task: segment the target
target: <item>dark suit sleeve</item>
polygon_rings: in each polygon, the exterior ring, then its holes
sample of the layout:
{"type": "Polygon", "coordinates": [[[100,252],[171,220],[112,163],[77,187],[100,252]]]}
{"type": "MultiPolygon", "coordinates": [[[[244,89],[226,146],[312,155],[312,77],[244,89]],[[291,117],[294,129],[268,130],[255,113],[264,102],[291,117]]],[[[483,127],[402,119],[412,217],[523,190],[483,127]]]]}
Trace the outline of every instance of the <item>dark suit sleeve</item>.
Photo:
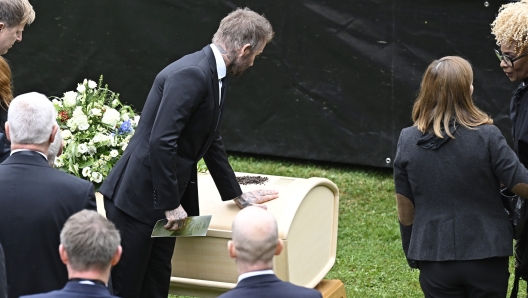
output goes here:
{"type": "Polygon", "coordinates": [[[88,210],[92,210],[97,211],[96,200],[95,194],[94,187],[92,183],[88,183],[87,191],[86,191],[84,204],[83,208],[88,210]]]}
{"type": "Polygon", "coordinates": [[[236,179],[234,172],[228,161],[228,157],[225,151],[220,133],[218,130],[215,138],[203,158],[219,192],[223,201],[231,200],[241,195],[242,191],[239,184],[236,179]]]}
{"type": "Polygon", "coordinates": [[[3,248],[0,243],[0,298],[7,298],[7,282],[5,264],[5,258],[3,248]]]}
{"type": "MultiPolygon", "coordinates": [[[[404,139],[404,132],[402,131],[398,142],[396,156],[394,160],[394,173],[395,189],[398,201],[401,198],[410,200],[413,207],[414,205],[414,198],[408,177],[405,160],[402,155],[403,153],[404,139]]],[[[399,223],[403,249],[406,257],[407,256],[409,248],[413,225],[412,223],[409,225],[405,225],[400,221],[399,223]]],[[[398,214],[409,212],[409,210],[399,210],[402,208],[409,207],[398,202],[398,214]]],[[[411,268],[417,268],[417,262],[407,258],[408,263],[411,268]]],[[[414,213],[414,206],[413,208],[412,212],[414,213]]]]}
{"type": "Polygon", "coordinates": [[[513,151],[508,145],[504,137],[497,127],[490,125],[488,147],[491,165],[496,177],[510,190],[511,190],[523,198],[528,199],[528,172],[513,151]]]}
{"type": "Polygon", "coordinates": [[[177,176],[176,160],[178,147],[177,144],[182,131],[194,111],[205,96],[207,91],[207,82],[205,74],[197,67],[187,67],[167,77],[163,85],[158,87],[163,89],[163,94],[159,108],[153,126],[149,142],[149,155],[151,167],[153,183],[153,195],[154,199],[153,208],[160,210],[171,210],[177,208],[180,204],[177,176]]]}

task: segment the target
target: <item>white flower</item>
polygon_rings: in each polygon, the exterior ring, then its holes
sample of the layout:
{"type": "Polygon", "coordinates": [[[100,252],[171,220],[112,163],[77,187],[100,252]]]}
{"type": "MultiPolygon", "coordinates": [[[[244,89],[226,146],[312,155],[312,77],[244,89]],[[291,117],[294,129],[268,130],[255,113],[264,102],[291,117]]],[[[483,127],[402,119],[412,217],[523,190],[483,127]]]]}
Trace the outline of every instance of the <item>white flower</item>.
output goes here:
{"type": "Polygon", "coordinates": [[[101,143],[110,142],[112,138],[106,135],[101,133],[96,133],[92,140],[94,144],[95,143],[101,143]]]}
{"type": "Polygon", "coordinates": [[[130,119],[128,113],[125,113],[121,115],[121,119],[124,121],[129,120],[130,119]]]}
{"type": "Polygon", "coordinates": [[[86,86],[85,88],[84,84],[78,84],[77,89],[78,92],[83,93],[86,91],[86,86]]]}
{"type": "Polygon", "coordinates": [[[128,143],[125,143],[122,147],[122,150],[125,151],[126,147],[127,149],[128,143]]]}
{"type": "Polygon", "coordinates": [[[103,175],[101,173],[97,172],[92,172],[91,174],[91,178],[90,180],[96,183],[100,183],[102,181],[103,177],[103,175]]]}
{"type": "Polygon", "coordinates": [[[111,150],[109,154],[111,157],[117,157],[118,155],[118,151],[116,150],[111,150]]]}
{"type": "MultiPolygon", "coordinates": [[[[74,117],[73,117],[70,119],[77,128],[78,129],[82,131],[87,130],[90,126],[88,122],[88,117],[85,115],[84,114],[75,116],[75,111],[74,113],[74,117]]],[[[82,114],[82,111],[81,112],[82,114]]]]}
{"type": "Polygon", "coordinates": [[[119,103],[120,102],[116,99],[115,99],[111,102],[111,106],[115,108],[119,103]]]}
{"type": "Polygon", "coordinates": [[[56,99],[53,99],[52,102],[54,106],[59,108],[63,107],[63,106],[62,102],[56,99]]]}
{"type": "Polygon", "coordinates": [[[134,117],[134,122],[136,126],[138,125],[140,118],[140,116],[138,115],[134,117]]]}
{"type": "Polygon", "coordinates": [[[72,107],[76,105],[77,103],[77,93],[73,91],[67,91],[69,92],[65,92],[63,98],[63,102],[65,107],[72,107]]]}
{"type": "Polygon", "coordinates": [[[88,148],[86,144],[84,143],[80,144],[79,144],[77,149],[79,153],[83,154],[87,152],[88,150],[88,148]]]}
{"type": "Polygon", "coordinates": [[[55,167],[59,168],[63,166],[64,166],[64,162],[63,161],[62,156],[59,156],[58,158],[57,156],[54,162],[55,167]]]}
{"type": "Polygon", "coordinates": [[[90,89],[95,89],[93,88],[97,87],[97,83],[91,80],[88,80],[87,84],[90,89]]]}
{"type": "Polygon", "coordinates": [[[83,111],[81,106],[77,106],[73,112],[72,117],[80,116],[85,115],[83,111]]]}
{"type": "Polygon", "coordinates": [[[106,110],[102,117],[101,122],[113,127],[116,125],[120,118],[120,113],[116,110],[112,108],[110,108],[106,110]]]}
{"type": "Polygon", "coordinates": [[[102,114],[101,110],[97,108],[94,108],[90,110],[90,114],[94,116],[101,116],[102,114]]]}
{"type": "Polygon", "coordinates": [[[72,134],[70,130],[63,130],[62,132],[61,130],[61,135],[64,140],[68,139],[68,138],[72,137],[72,134]]]}
{"type": "Polygon", "coordinates": [[[90,176],[91,172],[90,167],[85,167],[84,169],[83,167],[82,174],[85,178],[86,177],[90,176]]]}

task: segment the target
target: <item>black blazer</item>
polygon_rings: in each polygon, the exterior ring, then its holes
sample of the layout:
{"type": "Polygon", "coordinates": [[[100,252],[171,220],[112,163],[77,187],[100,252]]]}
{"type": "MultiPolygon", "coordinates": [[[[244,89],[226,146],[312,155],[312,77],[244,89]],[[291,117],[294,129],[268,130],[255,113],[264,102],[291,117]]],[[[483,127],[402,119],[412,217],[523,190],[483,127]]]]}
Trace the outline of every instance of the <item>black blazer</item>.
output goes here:
{"type": "Polygon", "coordinates": [[[63,289],[41,294],[30,295],[26,296],[22,296],[19,298],[115,298],[118,296],[111,296],[107,288],[102,285],[93,285],[81,284],[75,281],[71,281],[66,284],[63,289]]]}
{"type": "Polygon", "coordinates": [[[272,274],[266,274],[246,278],[239,282],[235,288],[219,296],[219,298],[236,298],[240,297],[263,298],[275,298],[280,297],[297,298],[295,297],[304,298],[321,298],[322,296],[320,292],[316,290],[298,286],[290,283],[282,281],[272,274]]]}
{"type": "Polygon", "coordinates": [[[157,220],[165,218],[164,211],[177,208],[181,204],[189,215],[199,215],[196,163],[203,157],[213,178],[223,200],[230,200],[242,194],[241,190],[224,149],[219,128],[222,107],[219,106],[219,90],[216,63],[212,50],[209,45],[198,52],[185,56],[163,69],[157,76],[144,106],[137,129],[123,155],[105,180],[99,191],[106,197],[114,201],[115,206],[140,221],[153,226],[157,220]]]}
{"type": "Polygon", "coordinates": [[[465,260],[473,260],[512,255],[513,230],[503,206],[500,194],[500,181],[508,187],[522,190],[525,197],[528,192],[528,172],[520,162],[513,151],[507,144],[499,129],[492,125],[482,125],[472,130],[461,126],[454,133],[455,139],[436,139],[447,141],[437,148],[431,147],[427,149],[417,144],[424,135],[414,126],[402,130],[398,143],[396,156],[394,162],[394,174],[396,193],[407,197],[414,203],[415,211],[413,224],[407,227],[401,227],[403,246],[408,259],[432,261],[465,260]]]}
{"type": "Polygon", "coordinates": [[[7,298],[7,281],[5,267],[5,257],[2,245],[0,243],[0,298],[7,298]]]}
{"type": "Polygon", "coordinates": [[[58,249],[60,242],[60,232],[66,220],[75,213],[85,208],[96,210],[94,187],[91,183],[50,167],[46,159],[37,152],[29,151],[15,153],[5,160],[0,166],[0,240],[5,252],[8,289],[9,297],[17,297],[21,295],[46,292],[62,288],[68,279],[66,267],[60,260],[58,249]]]}

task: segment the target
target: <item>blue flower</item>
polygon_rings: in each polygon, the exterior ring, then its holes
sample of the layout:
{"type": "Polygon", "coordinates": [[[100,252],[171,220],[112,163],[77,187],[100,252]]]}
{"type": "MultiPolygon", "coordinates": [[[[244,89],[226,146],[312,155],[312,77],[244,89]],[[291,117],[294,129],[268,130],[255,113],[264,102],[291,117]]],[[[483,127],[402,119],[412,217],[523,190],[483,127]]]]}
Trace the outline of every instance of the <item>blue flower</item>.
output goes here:
{"type": "Polygon", "coordinates": [[[121,125],[118,130],[118,134],[128,134],[132,132],[133,131],[132,122],[130,119],[125,121],[124,121],[121,125]]]}

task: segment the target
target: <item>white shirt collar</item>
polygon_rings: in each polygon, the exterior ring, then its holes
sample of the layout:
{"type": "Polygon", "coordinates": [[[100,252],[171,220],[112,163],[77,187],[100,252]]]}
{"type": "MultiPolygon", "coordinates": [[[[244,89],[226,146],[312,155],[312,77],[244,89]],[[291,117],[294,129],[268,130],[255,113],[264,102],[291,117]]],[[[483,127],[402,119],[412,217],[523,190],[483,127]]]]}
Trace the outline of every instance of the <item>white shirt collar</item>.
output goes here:
{"type": "Polygon", "coordinates": [[[33,150],[25,149],[15,149],[17,150],[12,150],[10,154],[11,155],[12,155],[17,152],[27,151],[31,151],[36,152],[40,154],[47,160],[48,160],[47,156],[41,152],[33,150]]]}
{"type": "Polygon", "coordinates": [[[213,44],[210,44],[210,46],[214,54],[217,67],[218,78],[219,80],[223,79],[226,75],[226,65],[220,52],[217,47],[213,44]]]}
{"type": "Polygon", "coordinates": [[[247,278],[255,276],[270,274],[274,274],[273,270],[261,270],[259,271],[246,272],[246,273],[240,275],[238,279],[238,283],[239,282],[244,279],[247,278]]]}

